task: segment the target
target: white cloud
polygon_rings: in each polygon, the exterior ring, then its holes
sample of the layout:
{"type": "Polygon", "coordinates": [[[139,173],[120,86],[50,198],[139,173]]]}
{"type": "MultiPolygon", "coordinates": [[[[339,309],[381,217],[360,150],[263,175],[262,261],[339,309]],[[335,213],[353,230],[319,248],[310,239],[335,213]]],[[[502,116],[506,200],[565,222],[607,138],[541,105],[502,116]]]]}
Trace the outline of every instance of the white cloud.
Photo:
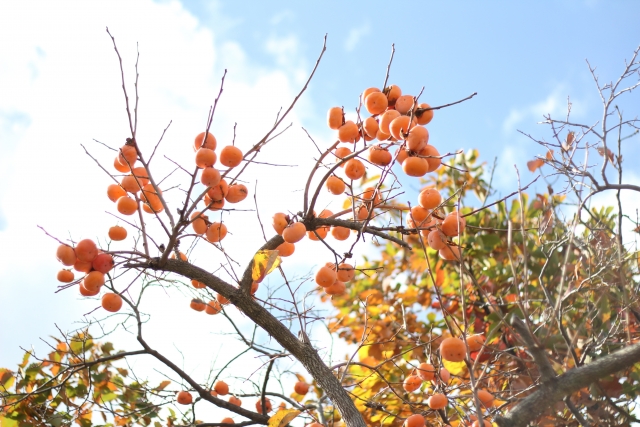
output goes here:
{"type": "Polygon", "coordinates": [[[370,33],[370,24],[366,23],[359,27],[351,29],[348,34],[344,44],[344,49],[349,52],[354,50],[363,37],[370,33]]]}
{"type": "MultiPolygon", "coordinates": [[[[567,109],[567,99],[565,87],[561,85],[553,90],[545,99],[530,105],[521,107],[515,107],[511,109],[508,115],[503,122],[502,127],[503,133],[508,134],[515,132],[520,124],[525,121],[536,122],[542,121],[544,116],[549,114],[553,117],[565,117],[567,109]]],[[[583,107],[580,102],[572,99],[572,114],[581,114],[583,107]]]]}

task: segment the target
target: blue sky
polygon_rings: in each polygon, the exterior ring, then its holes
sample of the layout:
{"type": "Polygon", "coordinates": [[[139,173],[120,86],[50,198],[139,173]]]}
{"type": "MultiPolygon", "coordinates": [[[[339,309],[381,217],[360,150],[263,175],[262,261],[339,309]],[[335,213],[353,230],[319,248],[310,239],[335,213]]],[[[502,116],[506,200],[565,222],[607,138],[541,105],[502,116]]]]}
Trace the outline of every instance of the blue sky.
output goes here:
{"type": "MultiPolygon", "coordinates": [[[[457,106],[437,112],[429,127],[432,142],[442,151],[478,148],[484,161],[499,157],[497,188],[503,194],[515,189],[514,163],[524,172],[528,160],[543,150],[518,133],[517,129],[547,138],[548,130],[535,124],[547,113],[562,115],[570,95],[576,119],[589,124],[599,119],[599,100],[584,59],[588,58],[603,80],[614,79],[640,41],[640,5],[633,1],[475,2],[392,2],[354,2],[230,2],[141,0],[137,1],[84,2],[4,1],[0,6],[0,243],[0,343],[0,366],[11,366],[20,358],[20,346],[42,348],[39,338],[56,333],[55,324],[66,330],[97,304],[69,292],[54,294],[56,265],[54,257],[55,244],[35,227],[38,223],[62,238],[70,235],[78,240],[112,224],[101,190],[108,181],[88,162],[79,144],[85,144],[98,156],[105,154],[91,138],[118,145],[127,131],[116,60],[104,27],[109,26],[118,40],[127,67],[132,67],[136,41],[141,43],[141,135],[154,142],[170,120],[174,120],[165,147],[176,160],[188,159],[177,149],[201,129],[224,68],[230,72],[214,126],[219,140],[230,140],[232,123],[238,120],[238,143],[247,147],[272,122],[279,107],[294,97],[317,58],[325,32],[328,36],[328,49],[315,77],[291,119],[295,126],[281,139],[288,162],[301,164],[292,177],[280,171],[260,181],[262,188],[278,187],[280,193],[258,192],[267,212],[299,209],[301,180],[314,152],[299,127],[304,126],[322,144],[328,145],[334,136],[325,126],[326,109],[337,104],[353,109],[363,88],[382,85],[392,42],[397,48],[389,82],[414,95],[424,86],[423,100],[433,105],[448,103],[478,92],[478,97],[457,106]]],[[[629,141],[628,165],[640,161],[639,137],[629,141]]],[[[158,296],[161,308],[192,316],[187,308],[177,309],[158,296]]],[[[309,268],[313,261],[301,258],[299,264],[309,268]]],[[[535,176],[525,171],[524,181],[535,176]]]]}

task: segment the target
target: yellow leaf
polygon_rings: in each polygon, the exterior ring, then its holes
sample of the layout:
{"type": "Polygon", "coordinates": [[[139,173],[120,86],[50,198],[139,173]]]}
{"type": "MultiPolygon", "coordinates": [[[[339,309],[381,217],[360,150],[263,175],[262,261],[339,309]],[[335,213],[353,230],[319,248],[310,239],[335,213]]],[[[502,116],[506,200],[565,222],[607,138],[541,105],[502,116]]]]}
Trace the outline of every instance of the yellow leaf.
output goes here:
{"type": "Polygon", "coordinates": [[[443,360],[443,364],[446,369],[452,374],[455,375],[459,375],[465,371],[466,369],[466,365],[464,361],[458,362],[452,362],[445,360],[443,360]]]}
{"type": "Polygon", "coordinates": [[[255,281],[260,282],[270,273],[276,268],[278,267],[281,261],[277,250],[263,250],[257,252],[253,259],[252,278],[255,281]]]}
{"type": "Polygon", "coordinates": [[[288,424],[301,413],[301,411],[291,409],[287,410],[280,410],[273,416],[269,419],[268,423],[268,427],[283,427],[288,424]]]}

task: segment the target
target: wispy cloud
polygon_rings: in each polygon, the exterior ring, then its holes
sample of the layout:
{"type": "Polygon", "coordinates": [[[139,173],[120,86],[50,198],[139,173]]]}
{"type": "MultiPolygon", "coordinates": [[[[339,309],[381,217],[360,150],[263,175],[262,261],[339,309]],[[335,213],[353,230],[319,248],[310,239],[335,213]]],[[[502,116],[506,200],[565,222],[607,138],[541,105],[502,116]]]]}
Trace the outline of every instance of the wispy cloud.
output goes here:
{"type": "Polygon", "coordinates": [[[367,23],[359,27],[351,29],[345,41],[344,46],[345,50],[349,52],[354,50],[363,37],[370,33],[370,25],[367,23]]]}
{"type": "MultiPolygon", "coordinates": [[[[566,113],[567,103],[567,97],[564,86],[558,86],[543,100],[537,102],[526,106],[512,108],[502,124],[502,129],[505,134],[511,133],[516,131],[519,124],[525,120],[537,121],[541,121],[544,115],[550,114],[553,116],[558,116],[566,113]]],[[[572,99],[573,109],[575,112],[575,103],[572,99]]]]}

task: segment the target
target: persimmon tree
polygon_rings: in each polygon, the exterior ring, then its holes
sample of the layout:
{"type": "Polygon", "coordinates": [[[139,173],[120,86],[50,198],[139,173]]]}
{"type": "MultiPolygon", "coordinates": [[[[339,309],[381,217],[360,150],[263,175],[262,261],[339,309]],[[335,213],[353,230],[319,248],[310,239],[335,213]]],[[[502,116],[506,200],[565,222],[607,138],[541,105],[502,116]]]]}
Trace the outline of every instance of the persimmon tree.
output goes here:
{"type": "MultiPolygon", "coordinates": [[[[194,164],[175,164],[179,179],[157,164],[162,139],[154,144],[138,140],[138,75],[136,62],[135,95],[130,97],[125,86],[125,72],[116,41],[130,133],[108,158],[86,152],[112,181],[105,193],[118,223],[97,239],[58,240],[57,257],[65,267],[57,274],[61,289],[95,299],[104,318],[97,323],[135,330],[138,348],[118,352],[104,337],[97,344],[93,327],[66,333],[51,342],[51,352],[43,357],[28,352],[17,370],[0,369],[1,425],[177,425],[220,426],[261,424],[282,427],[290,422],[332,426],[402,425],[407,427],[481,425],[627,425],[634,420],[640,362],[637,247],[623,231],[626,223],[639,227],[631,212],[623,211],[624,191],[637,197],[640,187],[625,183],[623,152],[638,128],[638,119],[626,119],[616,103],[639,86],[637,49],[617,81],[603,85],[591,67],[603,105],[603,118],[594,124],[575,124],[570,117],[545,117],[550,139],[529,138],[544,147],[544,155],[529,162],[529,169],[542,175],[523,186],[516,168],[513,193],[493,201],[492,176],[475,150],[458,151],[431,143],[427,126],[437,111],[474,97],[434,107],[388,83],[391,60],[382,86],[364,89],[354,112],[337,106],[329,109],[326,124],[338,134],[336,142],[322,148],[309,136],[319,153],[314,166],[306,172],[302,205],[284,207],[264,229],[264,243],[243,241],[244,264],[224,245],[234,238],[231,219],[239,212],[232,206],[249,202],[251,190],[243,178],[283,129],[284,120],[307,88],[326,49],[326,42],[306,84],[261,140],[249,146],[218,143],[212,123],[224,81],[201,132],[194,131],[194,164]],[[148,316],[142,304],[153,286],[179,289],[192,310],[226,319],[215,326],[236,337],[245,350],[216,365],[208,377],[199,377],[159,350],[146,336],[148,316]],[[311,276],[288,270],[287,261],[303,238],[315,241],[316,271],[311,276]],[[329,358],[313,327],[319,324],[350,345],[353,352],[337,363],[329,358]],[[244,385],[232,385],[227,368],[250,354],[266,360],[259,373],[244,375],[244,385]],[[152,357],[168,379],[153,385],[127,368],[128,360],[152,357]],[[203,409],[214,406],[233,415],[219,420],[200,420],[203,409]],[[617,206],[596,207],[593,195],[613,191],[617,206]],[[298,373],[277,371],[283,360],[296,360],[298,373]],[[313,306],[319,299],[333,306],[328,318],[313,306]],[[527,193],[541,178],[547,182],[547,193],[527,193]],[[247,331],[234,320],[238,312],[255,326],[247,331]],[[195,261],[198,251],[208,254],[206,264],[195,261]],[[417,195],[407,189],[418,184],[424,187],[417,195]],[[282,390],[282,381],[295,383],[291,390],[282,390]]],[[[259,203],[255,199],[256,221],[263,225],[259,203]]]]}

